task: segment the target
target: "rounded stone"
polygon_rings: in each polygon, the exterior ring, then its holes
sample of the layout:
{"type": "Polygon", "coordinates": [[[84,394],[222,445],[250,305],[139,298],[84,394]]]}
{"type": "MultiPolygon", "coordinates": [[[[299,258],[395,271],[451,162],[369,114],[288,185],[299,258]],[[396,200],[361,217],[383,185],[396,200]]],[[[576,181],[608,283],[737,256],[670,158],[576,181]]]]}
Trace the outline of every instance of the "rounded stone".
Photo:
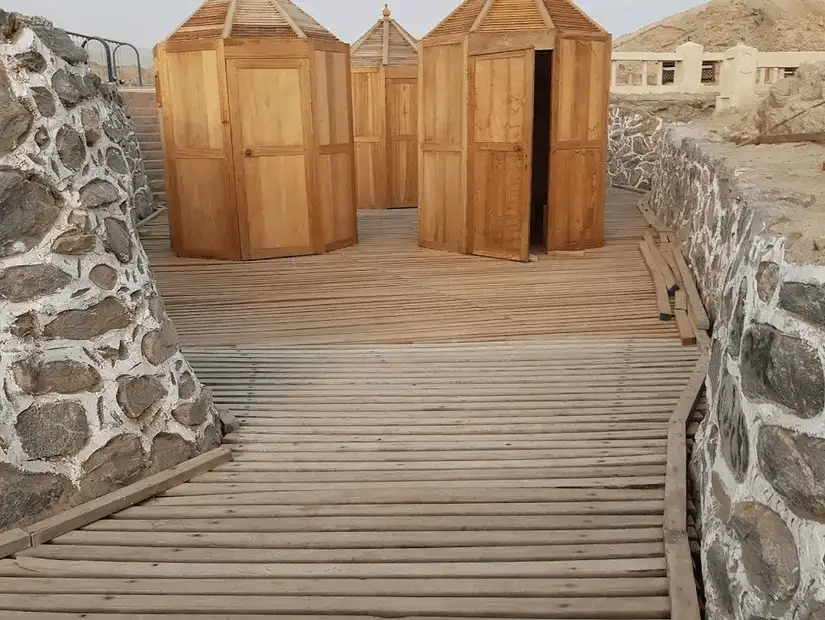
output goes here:
{"type": "Polygon", "coordinates": [[[757,291],[759,298],[766,302],[770,300],[777,287],[779,280],[779,267],[776,263],[770,262],[764,262],[759,265],[756,277],[757,291]]]}
{"type": "Polygon", "coordinates": [[[128,174],[129,170],[125,159],[119,149],[112,147],[106,150],[106,163],[110,169],[119,174],[128,174]]]}
{"type": "Polygon", "coordinates": [[[124,376],[118,379],[117,401],[126,416],[132,419],[138,418],[152,410],[159,401],[167,396],[167,389],[159,378],[151,376],[132,377],[124,376]]]}
{"type": "Polygon", "coordinates": [[[742,388],[747,397],[774,402],[787,408],[793,414],[801,418],[812,418],[821,414],[825,403],[825,377],[819,356],[815,349],[800,339],[786,335],[772,326],[756,323],[747,332],[742,341],[741,362],[742,388]]]}
{"type": "Polygon", "coordinates": [[[50,229],[60,212],[60,207],[48,187],[36,181],[25,178],[16,171],[0,171],[0,257],[24,252],[36,246],[50,229]]]}
{"type": "Polygon", "coordinates": [[[40,53],[33,50],[31,50],[18,54],[14,58],[15,63],[19,68],[36,73],[41,73],[45,71],[48,65],[44,57],[40,53]]]}
{"type": "Polygon", "coordinates": [[[85,185],[80,191],[80,201],[82,207],[92,209],[109,205],[120,200],[121,196],[120,192],[117,187],[108,181],[101,179],[94,179],[85,185]]]}
{"type": "Polygon", "coordinates": [[[162,432],[155,436],[153,440],[150,456],[150,474],[157,473],[168,469],[197,456],[197,449],[195,445],[187,441],[178,434],[162,432]]]}
{"type": "Polygon", "coordinates": [[[86,152],[85,137],[68,125],[64,125],[58,132],[56,138],[56,144],[58,156],[65,167],[73,171],[79,171],[86,159],[86,152]]]}
{"type": "Polygon", "coordinates": [[[96,369],[86,364],[73,360],[57,360],[44,363],[38,360],[28,360],[14,365],[13,373],[16,382],[23,392],[30,395],[38,396],[51,393],[66,394],[74,394],[82,392],[96,392],[102,388],[101,376],[96,369]]]}
{"type": "Polygon", "coordinates": [[[182,405],[173,410],[172,414],[176,421],[186,426],[195,427],[199,426],[207,420],[210,409],[212,406],[212,397],[210,388],[203,387],[198,398],[195,402],[182,405]]]}
{"type": "Polygon", "coordinates": [[[816,438],[776,426],[764,426],[760,429],[757,449],[759,466],[764,476],[779,495],[783,497],[788,508],[798,516],[806,519],[825,523],[825,445],[825,439],[816,438]]]}
{"type": "Polygon", "coordinates": [[[9,88],[9,81],[5,70],[0,69],[0,155],[4,155],[17,148],[19,142],[28,132],[33,120],[31,112],[20,103],[9,88]]]}
{"type": "Polygon", "coordinates": [[[65,288],[72,281],[72,277],[53,265],[47,264],[34,264],[10,267],[0,272],[0,299],[5,299],[13,303],[19,303],[36,299],[57,293],[65,288]]]}
{"type": "Polygon", "coordinates": [[[800,573],[799,558],[795,541],[792,534],[780,515],[764,505],[756,502],[749,502],[734,505],[728,525],[737,536],[742,555],[742,564],[750,584],[760,590],[763,595],[779,601],[787,601],[793,596],[799,584],[800,573]]]}
{"type": "Polygon", "coordinates": [[[15,427],[23,448],[29,458],[36,459],[60,457],[74,455],[85,446],[89,436],[89,430],[85,409],[81,403],[74,401],[59,401],[57,402],[35,404],[18,415],[15,427]]]}
{"type": "Polygon", "coordinates": [[[178,385],[179,393],[179,397],[183,400],[189,400],[194,396],[197,386],[194,376],[189,372],[184,372],[180,377],[178,385]]]}
{"type": "Polygon", "coordinates": [[[104,133],[115,143],[121,143],[126,136],[127,132],[125,126],[116,118],[112,117],[103,124],[104,133]]]}
{"type": "Polygon", "coordinates": [[[735,360],[739,357],[741,345],[741,340],[744,326],[745,312],[745,306],[747,295],[747,283],[744,279],[740,285],[736,305],[734,306],[733,315],[729,323],[728,336],[729,343],[728,348],[729,353],[735,360]]]}
{"type": "Polygon", "coordinates": [[[132,243],[126,223],[115,218],[106,217],[104,223],[106,234],[106,239],[104,243],[106,250],[114,254],[120,262],[127,263],[132,259],[132,243]]]}
{"type": "Polygon", "coordinates": [[[142,351],[144,356],[151,364],[158,365],[163,363],[175,354],[178,350],[178,335],[171,321],[166,320],[160,329],[147,333],[142,340],[142,351]]]}
{"type": "Polygon", "coordinates": [[[100,122],[100,117],[97,111],[92,108],[84,108],[81,113],[81,120],[85,135],[87,145],[91,146],[97,143],[102,136],[102,128],[100,122]]]}
{"type": "Polygon", "coordinates": [[[118,488],[132,483],[139,479],[146,469],[146,456],[139,437],[129,434],[121,434],[110,439],[107,444],[96,451],[87,459],[83,466],[83,472],[80,478],[81,493],[86,500],[99,497],[118,488]]]}
{"type": "Polygon", "coordinates": [[[132,323],[132,318],[129,312],[117,298],[109,297],[99,303],[82,310],[69,310],[59,313],[55,319],[45,326],[44,335],[48,338],[54,339],[59,338],[71,340],[88,340],[102,335],[114,330],[130,327],[132,323]]]}
{"type": "Polygon", "coordinates": [[[713,612],[715,607],[724,614],[724,618],[732,618],[735,614],[736,604],[726,560],[728,553],[718,540],[707,546],[707,550],[703,558],[704,571],[707,577],[706,595],[708,606],[708,617],[718,617],[713,612]]]}
{"type": "Polygon", "coordinates": [[[64,105],[69,108],[74,107],[83,100],[95,93],[89,90],[89,86],[80,75],[60,69],[53,74],[51,82],[52,88],[55,93],[64,105]]]}
{"type": "Polygon", "coordinates": [[[92,268],[89,275],[91,281],[101,289],[109,291],[114,289],[117,283],[118,276],[116,270],[105,264],[100,264],[92,268]]]}
{"type": "Polygon", "coordinates": [[[36,106],[39,112],[43,117],[50,118],[54,116],[56,112],[56,101],[50,90],[44,87],[33,87],[32,90],[33,98],[36,106]]]}
{"type": "Polygon", "coordinates": [[[88,253],[94,249],[96,244],[96,237],[91,234],[75,231],[70,231],[57,238],[53,243],[51,248],[54,253],[66,255],[80,255],[88,253]]]}
{"type": "Polygon", "coordinates": [[[779,306],[785,310],[820,329],[825,329],[825,286],[820,286],[795,282],[787,282],[782,284],[779,297],[779,306]]]}
{"type": "Polygon", "coordinates": [[[743,482],[748,469],[750,448],[748,434],[748,426],[742,408],[738,389],[732,377],[725,372],[720,387],[719,398],[717,402],[719,437],[721,445],[721,453],[725,461],[738,482],[743,482]]]}
{"type": "MultiPolygon", "coordinates": [[[[44,147],[50,143],[50,138],[48,132],[45,127],[39,127],[36,131],[34,136],[34,140],[38,147],[44,147]]],[[[53,159],[51,162],[52,165],[56,165],[53,159]]]]}
{"type": "Polygon", "coordinates": [[[29,473],[21,471],[10,464],[0,463],[0,496],[3,500],[0,504],[0,531],[30,523],[36,520],[45,518],[71,505],[73,496],[73,485],[69,479],[59,475],[50,473],[29,473]]]}

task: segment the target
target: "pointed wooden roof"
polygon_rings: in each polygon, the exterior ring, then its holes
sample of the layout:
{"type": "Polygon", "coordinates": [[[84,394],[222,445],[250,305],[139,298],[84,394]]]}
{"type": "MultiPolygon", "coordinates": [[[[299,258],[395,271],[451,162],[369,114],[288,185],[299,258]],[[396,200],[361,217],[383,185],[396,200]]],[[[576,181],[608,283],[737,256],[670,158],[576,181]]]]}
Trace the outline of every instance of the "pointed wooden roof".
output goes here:
{"type": "Polygon", "coordinates": [[[528,32],[557,30],[602,33],[607,32],[591,18],[571,0],[464,0],[458,7],[428,33],[425,38],[446,35],[457,35],[473,33],[528,32]]]}
{"type": "Polygon", "coordinates": [[[203,4],[180,26],[166,39],[170,41],[178,41],[221,38],[263,38],[298,39],[308,38],[330,40],[339,40],[335,36],[290,0],[206,0],[203,4]]]}
{"type": "Polygon", "coordinates": [[[391,18],[389,7],[385,5],[380,19],[363,35],[351,47],[351,63],[355,67],[396,66],[409,66],[418,64],[418,44],[415,38],[401,26],[396,20],[391,18]]]}

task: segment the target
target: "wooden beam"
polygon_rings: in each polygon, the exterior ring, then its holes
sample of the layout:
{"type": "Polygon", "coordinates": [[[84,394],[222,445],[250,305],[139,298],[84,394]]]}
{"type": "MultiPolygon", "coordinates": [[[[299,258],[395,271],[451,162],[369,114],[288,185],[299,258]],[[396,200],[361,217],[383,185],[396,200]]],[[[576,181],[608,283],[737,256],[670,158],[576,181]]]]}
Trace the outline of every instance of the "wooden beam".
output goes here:
{"type": "Polygon", "coordinates": [[[492,6],[493,0],[486,0],[484,5],[470,28],[470,32],[476,32],[478,29],[492,6]]]}
{"type": "Polygon", "coordinates": [[[220,447],[159,473],[146,478],[128,486],[24,528],[30,537],[32,546],[40,545],[56,537],[84,526],[151,497],[189,480],[198,475],[232,459],[231,447],[220,447]]]}
{"type": "Polygon", "coordinates": [[[230,37],[234,22],[235,12],[236,14],[238,0],[231,0],[228,8],[227,15],[224,25],[222,33],[222,38],[226,38],[230,37]]]}
{"type": "Polygon", "coordinates": [[[544,0],[535,0],[536,6],[545,24],[549,30],[555,30],[555,26],[544,2],[544,0]]]}
{"type": "Polygon", "coordinates": [[[275,7],[284,19],[293,30],[299,38],[305,39],[307,36],[300,27],[292,18],[280,3],[280,0],[270,0],[275,7]]]}
{"type": "Polygon", "coordinates": [[[389,62],[389,49],[390,27],[389,20],[384,19],[382,26],[383,31],[382,32],[383,37],[382,46],[382,63],[385,67],[389,62]]]}
{"type": "Polygon", "coordinates": [[[4,558],[18,552],[31,547],[31,539],[29,534],[25,531],[21,529],[12,529],[5,532],[0,533],[0,558],[4,558]]]}
{"type": "Polygon", "coordinates": [[[657,305],[660,320],[667,320],[673,317],[674,313],[671,307],[666,285],[662,274],[653,258],[647,245],[644,241],[640,241],[639,245],[642,255],[654,281],[657,305]]]}
{"type": "Polygon", "coordinates": [[[697,340],[695,331],[687,313],[687,298],[684,290],[678,290],[675,294],[675,317],[680,338],[683,345],[695,345],[697,340]]]}
{"type": "Polygon", "coordinates": [[[665,550],[671,605],[671,619],[676,620],[700,620],[700,613],[687,532],[687,452],[686,448],[687,432],[686,425],[706,379],[709,363],[709,352],[704,352],[700,357],[669,421],[668,432],[664,527],[665,550]]]}
{"type": "Polygon", "coordinates": [[[700,296],[691,272],[680,250],[676,246],[671,246],[672,253],[679,270],[682,287],[687,295],[690,310],[697,326],[706,331],[710,329],[710,320],[705,310],[700,296]]]}
{"type": "Polygon", "coordinates": [[[664,259],[661,252],[650,231],[646,231],[644,235],[644,239],[651,253],[652,258],[656,263],[663,276],[669,295],[672,296],[678,287],[677,281],[669,265],[664,259]]]}
{"type": "Polygon", "coordinates": [[[793,115],[776,124],[773,125],[755,137],[741,142],[737,146],[743,146],[756,143],[762,139],[773,131],[804,114],[825,104],[825,100],[820,102],[793,115]]]}

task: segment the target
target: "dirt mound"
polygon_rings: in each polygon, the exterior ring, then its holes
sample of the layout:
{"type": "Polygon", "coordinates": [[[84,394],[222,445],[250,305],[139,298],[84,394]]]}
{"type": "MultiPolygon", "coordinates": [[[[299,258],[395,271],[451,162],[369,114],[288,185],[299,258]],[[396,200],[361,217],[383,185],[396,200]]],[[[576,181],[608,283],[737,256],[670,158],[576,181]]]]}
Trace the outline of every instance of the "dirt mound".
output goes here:
{"type": "Polygon", "coordinates": [[[709,51],[723,51],[741,41],[762,51],[825,51],[825,0],[712,0],[705,4],[672,16],[614,40],[614,48],[618,51],[662,51],[669,52],[682,43],[691,41],[704,45],[709,51]]]}
{"type": "Polygon", "coordinates": [[[767,96],[753,106],[746,108],[734,108],[718,112],[713,119],[714,130],[729,140],[738,141],[754,137],[770,129],[771,134],[811,133],[825,131],[825,62],[802,64],[794,76],[782,79],[775,83],[767,96]],[[781,126],[771,129],[783,122],[781,126]]]}

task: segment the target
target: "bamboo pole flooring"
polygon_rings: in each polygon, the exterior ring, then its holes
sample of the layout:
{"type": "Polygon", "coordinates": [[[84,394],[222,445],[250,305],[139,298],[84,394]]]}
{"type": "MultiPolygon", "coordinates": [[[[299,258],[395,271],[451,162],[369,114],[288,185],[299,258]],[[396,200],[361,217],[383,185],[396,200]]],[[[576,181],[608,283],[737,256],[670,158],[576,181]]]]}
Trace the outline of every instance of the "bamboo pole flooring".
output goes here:
{"type": "Polygon", "coordinates": [[[234,460],[110,516],[0,561],[0,619],[243,619],[323,617],[340,620],[397,617],[436,620],[456,618],[663,619],[671,617],[664,533],[668,423],[700,355],[696,347],[681,345],[675,324],[659,322],[654,285],[637,247],[646,227],[630,193],[612,192],[608,215],[609,247],[576,258],[551,257],[526,265],[424,251],[414,244],[414,211],[398,210],[362,214],[362,245],[324,256],[240,264],[185,260],[171,256],[162,216],[150,222],[143,233],[169,312],[183,337],[187,358],[220,405],[238,415],[240,428],[225,438],[234,460]]]}

